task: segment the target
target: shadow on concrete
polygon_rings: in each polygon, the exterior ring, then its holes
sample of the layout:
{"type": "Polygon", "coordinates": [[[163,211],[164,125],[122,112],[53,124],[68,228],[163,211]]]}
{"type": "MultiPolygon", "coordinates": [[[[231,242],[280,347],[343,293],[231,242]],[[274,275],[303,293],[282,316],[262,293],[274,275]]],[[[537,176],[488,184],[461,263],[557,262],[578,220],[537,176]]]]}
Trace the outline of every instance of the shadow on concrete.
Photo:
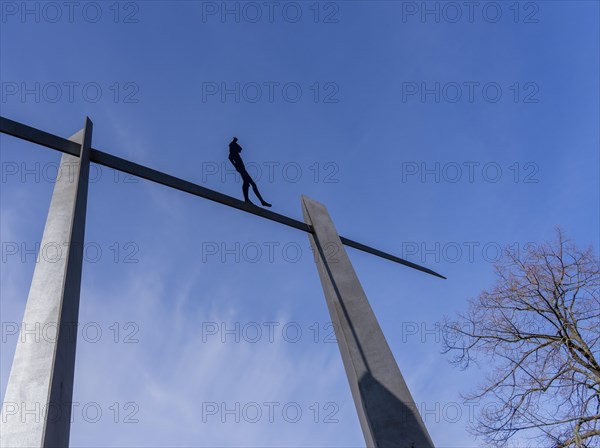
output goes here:
{"type": "Polygon", "coordinates": [[[426,438],[420,423],[420,417],[416,408],[412,409],[399,399],[390,391],[368,372],[359,381],[359,389],[368,424],[378,447],[427,448],[431,447],[431,441],[426,438]]]}

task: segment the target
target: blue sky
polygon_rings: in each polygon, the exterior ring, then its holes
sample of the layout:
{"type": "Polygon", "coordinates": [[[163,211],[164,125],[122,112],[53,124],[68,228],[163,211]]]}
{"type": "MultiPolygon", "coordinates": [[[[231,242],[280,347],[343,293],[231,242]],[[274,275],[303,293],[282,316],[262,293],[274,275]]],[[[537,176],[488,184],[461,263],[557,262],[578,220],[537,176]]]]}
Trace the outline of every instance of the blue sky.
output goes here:
{"type": "MultiPolygon", "coordinates": [[[[557,224],[580,245],[599,245],[599,176],[598,3],[593,1],[484,2],[472,12],[443,2],[428,2],[426,7],[440,14],[422,14],[423,2],[283,2],[271,10],[262,3],[227,3],[238,14],[221,15],[222,2],[83,2],[78,6],[28,2],[26,15],[21,2],[1,2],[0,49],[1,115],[67,137],[80,129],[87,114],[94,123],[94,147],[241,198],[241,185],[227,170],[227,144],[235,134],[263,194],[277,212],[301,219],[301,193],[326,204],[340,234],[421,263],[449,277],[446,282],[348,248],[349,255],[437,447],[478,446],[466,429],[474,405],[459,398],[484,378],[485,368],[463,372],[447,364],[435,323],[466,308],[466,301],[493,283],[493,261],[500,246],[521,246],[550,239],[557,224]]],[[[328,342],[329,318],[306,234],[188,195],[100,168],[90,188],[86,234],[89,250],[83,272],[75,394],[76,407],[71,440],[75,446],[364,446],[337,345],[328,342]],[[272,420],[267,403],[276,403],[272,420]],[[257,406],[263,415],[253,422],[257,406]]],[[[29,252],[41,238],[60,153],[1,135],[1,221],[1,394],[5,389],[17,339],[8,328],[21,321],[36,257],[29,252]]]]}

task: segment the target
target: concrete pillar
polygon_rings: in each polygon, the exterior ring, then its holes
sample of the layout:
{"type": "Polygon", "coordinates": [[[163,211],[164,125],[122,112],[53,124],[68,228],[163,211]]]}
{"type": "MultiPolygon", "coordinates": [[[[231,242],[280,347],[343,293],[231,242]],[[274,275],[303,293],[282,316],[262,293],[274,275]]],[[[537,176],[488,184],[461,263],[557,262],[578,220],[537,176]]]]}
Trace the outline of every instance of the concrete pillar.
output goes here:
{"type": "Polygon", "coordinates": [[[0,436],[0,446],[5,447],[67,447],[69,443],[71,404],[72,400],[83,251],[92,131],[92,122],[86,117],[84,129],[69,139],[81,144],[80,158],[67,154],[62,155],[59,175],[55,185],[38,257],[25,309],[23,320],[2,409],[0,436]],[[49,260],[42,256],[44,248],[60,247],[60,256],[49,260]]]}
{"type": "Polygon", "coordinates": [[[314,233],[308,235],[317,260],[318,269],[328,308],[334,326],[339,348],[367,446],[375,447],[432,448],[433,444],[391,351],[325,206],[303,195],[302,202],[305,222],[313,227],[314,233]]]}

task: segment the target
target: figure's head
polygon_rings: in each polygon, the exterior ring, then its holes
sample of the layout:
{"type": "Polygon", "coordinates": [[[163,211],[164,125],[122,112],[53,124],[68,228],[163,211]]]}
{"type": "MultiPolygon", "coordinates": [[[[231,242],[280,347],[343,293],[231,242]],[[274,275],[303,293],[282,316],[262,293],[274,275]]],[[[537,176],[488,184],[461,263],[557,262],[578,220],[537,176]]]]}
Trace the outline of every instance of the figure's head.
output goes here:
{"type": "Polygon", "coordinates": [[[238,141],[237,137],[233,137],[233,140],[232,140],[234,143],[238,141]]]}

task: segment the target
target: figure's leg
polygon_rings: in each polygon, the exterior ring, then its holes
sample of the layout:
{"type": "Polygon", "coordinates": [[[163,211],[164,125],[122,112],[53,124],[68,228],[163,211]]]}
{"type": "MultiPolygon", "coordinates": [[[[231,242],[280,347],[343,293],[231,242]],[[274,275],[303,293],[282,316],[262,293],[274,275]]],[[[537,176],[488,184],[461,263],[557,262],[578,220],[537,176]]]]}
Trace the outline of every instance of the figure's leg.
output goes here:
{"type": "Polygon", "coordinates": [[[259,191],[255,182],[251,179],[250,178],[249,182],[252,187],[253,190],[258,199],[262,202],[264,202],[264,201],[259,191]]]}
{"type": "Polygon", "coordinates": [[[244,178],[244,182],[242,186],[243,193],[245,202],[251,202],[249,198],[249,190],[250,184],[247,179],[244,178]]]}
{"type": "Polygon", "coordinates": [[[252,187],[255,194],[261,202],[262,205],[267,207],[271,207],[271,204],[270,204],[263,199],[259,191],[255,182],[250,178],[249,182],[252,187]]]}

